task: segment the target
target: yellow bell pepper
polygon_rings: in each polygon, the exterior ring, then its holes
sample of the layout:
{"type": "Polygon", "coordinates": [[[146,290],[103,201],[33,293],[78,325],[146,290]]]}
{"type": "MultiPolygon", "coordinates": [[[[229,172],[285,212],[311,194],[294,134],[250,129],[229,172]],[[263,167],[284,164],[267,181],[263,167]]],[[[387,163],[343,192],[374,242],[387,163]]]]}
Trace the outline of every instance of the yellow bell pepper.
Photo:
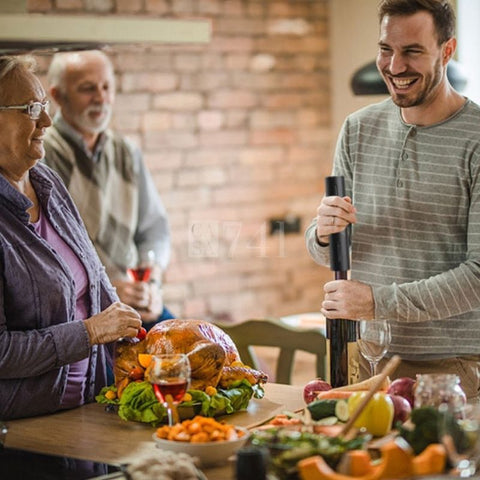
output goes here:
{"type": "MultiPolygon", "coordinates": [[[[382,392],[378,392],[372,397],[353,425],[358,428],[364,428],[374,436],[384,436],[391,430],[394,414],[394,406],[392,401],[388,395],[382,392]]],[[[355,392],[350,397],[348,401],[348,405],[350,416],[368,393],[364,392],[355,392]]]]}

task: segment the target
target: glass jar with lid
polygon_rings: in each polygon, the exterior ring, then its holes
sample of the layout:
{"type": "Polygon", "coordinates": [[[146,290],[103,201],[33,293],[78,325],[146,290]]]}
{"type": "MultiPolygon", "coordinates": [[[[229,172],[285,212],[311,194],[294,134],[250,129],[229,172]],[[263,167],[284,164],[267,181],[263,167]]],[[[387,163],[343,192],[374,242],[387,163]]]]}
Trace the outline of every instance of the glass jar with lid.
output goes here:
{"type": "Polygon", "coordinates": [[[415,408],[426,406],[432,406],[437,408],[442,404],[447,404],[457,418],[464,418],[465,414],[466,396],[460,385],[460,380],[458,376],[454,374],[418,374],[414,397],[414,404],[415,408]]]}

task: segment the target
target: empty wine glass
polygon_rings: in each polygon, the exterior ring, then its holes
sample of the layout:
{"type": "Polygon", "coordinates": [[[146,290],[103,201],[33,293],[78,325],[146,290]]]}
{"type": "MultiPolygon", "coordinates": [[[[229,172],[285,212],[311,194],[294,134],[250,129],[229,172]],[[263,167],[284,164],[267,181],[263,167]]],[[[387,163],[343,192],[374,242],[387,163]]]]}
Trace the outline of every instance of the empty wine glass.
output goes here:
{"type": "Polygon", "coordinates": [[[390,324],[385,320],[373,320],[369,321],[365,320],[361,320],[357,322],[357,342],[360,352],[369,363],[370,365],[370,372],[371,376],[377,375],[377,366],[379,362],[385,355],[390,345],[391,337],[390,324]]]}
{"type": "Polygon", "coordinates": [[[176,406],[183,398],[189,386],[191,373],[189,360],[186,354],[163,354],[161,355],[154,355],[150,364],[145,374],[146,379],[152,384],[156,397],[164,406],[167,412],[168,423],[170,426],[179,422],[178,412],[176,406]]]}

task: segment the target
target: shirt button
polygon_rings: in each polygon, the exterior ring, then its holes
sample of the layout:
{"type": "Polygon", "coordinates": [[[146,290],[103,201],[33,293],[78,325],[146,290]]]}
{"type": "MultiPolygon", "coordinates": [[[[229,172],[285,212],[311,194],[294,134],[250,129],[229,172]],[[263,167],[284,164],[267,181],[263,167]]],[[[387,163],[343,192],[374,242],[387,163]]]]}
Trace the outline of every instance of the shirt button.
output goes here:
{"type": "Polygon", "coordinates": [[[399,187],[403,187],[403,181],[399,180],[397,180],[397,186],[399,187]]]}
{"type": "Polygon", "coordinates": [[[412,137],[416,136],[416,132],[417,134],[416,128],[412,128],[410,132],[410,136],[412,137]]]}
{"type": "Polygon", "coordinates": [[[408,153],[403,153],[402,158],[404,159],[402,160],[407,160],[408,158],[408,153]]]}

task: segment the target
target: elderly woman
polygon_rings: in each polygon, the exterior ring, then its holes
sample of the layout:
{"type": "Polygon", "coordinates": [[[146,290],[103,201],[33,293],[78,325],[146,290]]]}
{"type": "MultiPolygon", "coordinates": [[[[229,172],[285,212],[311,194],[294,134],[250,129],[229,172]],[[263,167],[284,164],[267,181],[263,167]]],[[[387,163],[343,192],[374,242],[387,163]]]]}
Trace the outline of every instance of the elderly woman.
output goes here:
{"type": "Polygon", "coordinates": [[[142,325],[138,312],[120,302],[106,276],[69,194],[57,176],[47,167],[37,162],[44,156],[43,140],[46,128],[52,124],[47,111],[46,93],[33,71],[33,62],[27,58],[2,56],[0,60],[0,354],[0,417],[4,420],[47,413],[74,407],[93,400],[95,395],[106,382],[107,359],[112,359],[108,345],[122,337],[134,337],[142,325]]]}

